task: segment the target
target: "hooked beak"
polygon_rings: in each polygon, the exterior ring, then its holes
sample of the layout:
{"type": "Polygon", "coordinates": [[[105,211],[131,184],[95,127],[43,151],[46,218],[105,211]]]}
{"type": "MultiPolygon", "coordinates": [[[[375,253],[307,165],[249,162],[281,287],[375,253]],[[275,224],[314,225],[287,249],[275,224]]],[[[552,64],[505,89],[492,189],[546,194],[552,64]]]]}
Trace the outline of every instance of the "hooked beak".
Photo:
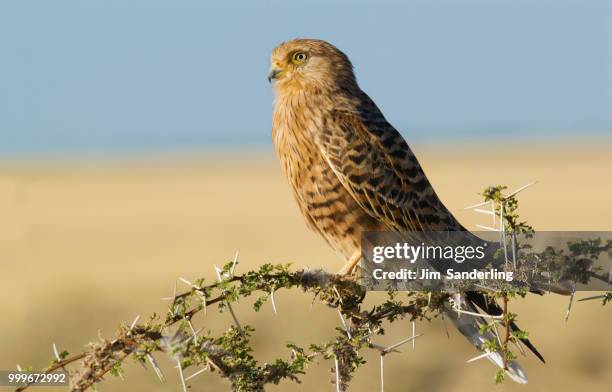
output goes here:
{"type": "Polygon", "coordinates": [[[278,77],[282,74],[283,70],[278,68],[272,67],[271,67],[268,74],[267,78],[269,82],[270,83],[271,83],[273,79],[278,79],[278,77]]]}

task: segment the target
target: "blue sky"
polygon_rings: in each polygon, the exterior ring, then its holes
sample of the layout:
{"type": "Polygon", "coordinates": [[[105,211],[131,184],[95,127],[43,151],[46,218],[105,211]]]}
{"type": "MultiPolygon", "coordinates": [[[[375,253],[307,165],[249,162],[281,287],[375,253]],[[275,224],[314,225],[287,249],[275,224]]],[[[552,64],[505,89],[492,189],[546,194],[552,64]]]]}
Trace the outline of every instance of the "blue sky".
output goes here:
{"type": "Polygon", "coordinates": [[[269,143],[273,95],[266,79],[269,51],[281,41],[295,37],[314,37],[329,40],[347,53],[353,61],[360,84],[408,140],[461,140],[510,136],[544,139],[588,133],[594,137],[612,135],[612,6],[606,0],[554,1],[537,0],[339,1],[193,1],[179,0],[157,1],[117,0],[47,1],[3,0],[0,4],[0,154],[29,154],[52,151],[67,152],[196,148],[269,143]]]}

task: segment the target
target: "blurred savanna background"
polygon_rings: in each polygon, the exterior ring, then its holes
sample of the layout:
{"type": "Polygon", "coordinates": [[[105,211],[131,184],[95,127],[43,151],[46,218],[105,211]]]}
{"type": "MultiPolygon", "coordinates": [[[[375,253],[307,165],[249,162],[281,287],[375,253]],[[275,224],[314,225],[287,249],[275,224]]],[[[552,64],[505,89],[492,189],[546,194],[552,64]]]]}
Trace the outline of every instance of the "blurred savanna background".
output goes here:
{"type": "MultiPolygon", "coordinates": [[[[7,1],[0,3],[0,359],[0,369],[48,365],[54,344],[73,353],[100,336],[111,337],[119,324],[165,311],[166,304],[158,298],[170,295],[176,278],[213,277],[213,264],[225,264],[239,251],[239,272],[270,262],[338,270],[343,263],[322,240],[307,230],[274,157],[270,139],[272,93],[266,79],[268,53],[278,42],[298,36],[328,39],[345,51],[353,61],[360,84],[411,144],[438,193],[465,226],[473,228],[485,218],[461,209],[480,200],[478,192],[488,185],[504,184],[513,189],[535,180],[539,183],[520,194],[520,214],[538,230],[612,230],[612,83],[611,68],[612,10],[608,1],[363,1],[309,2],[232,0],[227,2],[111,0],[7,1]]],[[[548,362],[544,365],[529,355],[520,359],[530,379],[529,385],[493,385],[494,367],[486,361],[465,364],[478,353],[453,329],[449,340],[439,319],[416,326],[425,335],[385,360],[385,391],[531,391],[608,390],[612,382],[611,310],[596,302],[575,303],[569,321],[564,320],[568,298],[530,297],[512,303],[512,309],[548,362]]],[[[317,303],[310,311],[310,295],[279,291],[276,296],[278,315],[267,305],[256,314],[247,300],[235,309],[241,322],[255,326],[255,354],[263,363],[288,354],[285,342],[305,345],[330,338],[339,324],[336,312],[317,303]]],[[[178,376],[170,361],[157,357],[169,380],[160,384],[153,371],[128,361],[124,381],[111,377],[97,388],[101,391],[180,391],[178,376]]],[[[310,368],[301,385],[285,382],[270,391],[333,391],[329,361],[310,368]]],[[[378,357],[370,352],[352,384],[352,391],[380,390],[378,357]]],[[[208,372],[192,381],[193,391],[226,391],[229,385],[208,372]]],[[[380,344],[392,344],[412,333],[409,321],[394,323],[380,344]]],[[[218,332],[231,322],[228,314],[198,317],[197,325],[218,332]]]]}

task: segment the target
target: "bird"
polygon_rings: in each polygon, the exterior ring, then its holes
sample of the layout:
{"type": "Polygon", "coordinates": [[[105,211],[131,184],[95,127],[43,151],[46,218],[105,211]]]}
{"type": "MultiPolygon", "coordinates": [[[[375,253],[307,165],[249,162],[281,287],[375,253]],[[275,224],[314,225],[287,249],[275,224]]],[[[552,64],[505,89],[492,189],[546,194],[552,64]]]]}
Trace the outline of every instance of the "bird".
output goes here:
{"type": "MultiPolygon", "coordinates": [[[[272,83],[275,95],[272,118],[272,137],[275,151],[299,208],[309,227],[321,236],[346,261],[338,274],[353,274],[361,259],[361,233],[371,231],[419,232],[430,231],[467,231],[453,215],[438,196],[415,155],[399,131],[389,123],[373,100],[359,87],[351,61],[346,54],[325,40],[298,38],[281,43],[271,51],[268,81],[272,83]]],[[[482,350],[487,336],[479,333],[477,318],[460,318],[449,311],[449,317],[473,345],[482,350]]],[[[461,305],[469,310],[501,315],[501,309],[495,302],[476,292],[461,296],[461,305]]],[[[521,383],[528,382],[524,372],[516,362],[511,362],[506,371],[513,380],[521,383]]],[[[500,353],[493,353],[487,358],[504,368],[500,353]]],[[[528,340],[524,339],[524,343],[543,361],[542,356],[528,340]]]]}

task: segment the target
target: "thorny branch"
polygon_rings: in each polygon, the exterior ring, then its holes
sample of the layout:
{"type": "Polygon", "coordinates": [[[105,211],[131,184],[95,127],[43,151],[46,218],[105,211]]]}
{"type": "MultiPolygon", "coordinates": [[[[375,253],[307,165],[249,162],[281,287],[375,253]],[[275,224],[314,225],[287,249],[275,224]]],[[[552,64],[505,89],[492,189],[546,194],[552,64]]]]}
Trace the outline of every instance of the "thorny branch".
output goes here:
{"type": "MultiPolygon", "coordinates": [[[[351,279],[319,271],[289,271],[287,266],[264,265],[257,271],[250,271],[243,275],[227,276],[221,281],[204,286],[201,279],[188,290],[175,296],[164,321],[159,321],[159,317],[154,316],[145,324],[121,325],[113,340],[100,339],[100,342],[90,344],[84,353],[54,361],[45,371],[51,371],[63,368],[80,360],[80,368],[71,374],[70,391],[85,391],[109,374],[120,375],[122,362],[130,356],[144,364],[151,355],[158,352],[164,352],[177,361],[182,371],[192,367],[207,366],[229,380],[234,391],[262,391],[265,385],[271,383],[276,384],[283,379],[299,382],[299,376],[304,373],[305,367],[318,356],[326,359],[337,358],[340,384],[338,390],[345,390],[355,369],[365,362],[357,352],[363,348],[377,349],[371,338],[384,333],[383,322],[409,317],[413,319],[429,319],[443,304],[446,294],[432,295],[428,306],[421,306],[430,297],[422,293],[408,293],[404,301],[400,300],[396,293],[390,293],[387,301],[368,310],[361,310],[361,304],[365,296],[363,289],[351,279]],[[245,326],[240,330],[233,325],[220,337],[213,337],[208,334],[197,334],[190,326],[191,317],[204,310],[204,301],[209,308],[214,304],[221,312],[240,297],[260,295],[254,302],[254,308],[258,311],[267,298],[272,286],[277,289],[300,287],[307,293],[314,293],[318,299],[331,307],[338,308],[343,316],[348,320],[346,329],[339,329],[336,339],[317,345],[311,345],[307,350],[292,344],[286,345],[292,352],[289,360],[278,359],[272,364],[260,365],[251,354],[250,337],[254,331],[250,326],[245,326]]],[[[222,269],[226,274],[232,264],[228,264],[222,269]]],[[[24,391],[29,386],[22,386],[17,391],[24,391]]]]}
{"type": "MultiPolygon", "coordinates": [[[[187,390],[188,381],[205,371],[215,372],[230,382],[233,391],[263,391],[266,384],[276,384],[285,379],[299,383],[307,365],[320,358],[334,362],[332,379],[337,391],[346,391],[355,371],[366,362],[359,351],[366,348],[378,351],[380,355],[381,388],[384,388],[384,358],[400,346],[417,338],[413,323],[413,336],[385,348],[373,342],[375,337],[384,334],[386,325],[406,318],[411,321],[430,320],[442,314],[452,295],[442,292],[388,292],[386,300],[368,309],[362,308],[367,292],[353,279],[328,273],[322,270],[306,271],[291,271],[288,265],[263,265],[257,270],[235,275],[236,262],[237,258],[220,269],[216,268],[217,281],[208,283],[203,278],[192,282],[179,278],[190,287],[185,292],[173,293],[167,314],[162,318],[154,314],[145,324],[137,324],[139,317],[130,325],[121,325],[112,340],[102,339],[88,345],[84,352],[71,356],[65,351],[59,354],[44,371],[50,372],[78,365],[70,374],[70,391],[77,392],[86,391],[102,381],[107,374],[121,377],[123,361],[131,357],[145,366],[149,362],[162,382],[164,377],[153,354],[164,353],[176,364],[183,389],[187,390]],[[297,288],[314,295],[316,299],[339,312],[343,327],[336,328],[337,334],[334,339],[304,348],[288,342],[289,359],[277,359],[271,364],[260,364],[253,355],[250,339],[254,331],[252,326],[240,326],[230,305],[243,298],[254,296],[253,308],[258,312],[264,303],[270,300],[275,311],[274,293],[279,290],[297,288]],[[196,314],[209,311],[214,306],[219,312],[230,311],[235,323],[218,337],[195,329],[191,321],[196,314]],[[185,377],[185,370],[194,369],[190,376],[185,377]]],[[[517,316],[509,311],[510,298],[526,295],[525,291],[486,292],[491,299],[502,299],[503,315],[487,318],[488,323],[481,325],[481,333],[494,332],[495,338],[487,341],[483,348],[485,353],[467,362],[480,359],[495,351],[500,352],[505,366],[515,357],[509,347],[511,342],[519,346],[519,341],[527,336],[527,331],[513,331],[510,326],[517,316]],[[505,333],[502,339],[497,330],[498,324],[504,328],[505,333]]],[[[515,196],[522,188],[506,196],[501,193],[506,187],[488,187],[483,193],[485,202],[492,202],[494,222],[498,218],[504,235],[512,236],[516,233],[533,234],[533,229],[525,222],[521,222],[516,211],[518,203],[515,196]]],[[[577,254],[595,255],[605,251],[610,252],[611,244],[592,243],[577,245],[577,254]]],[[[602,298],[604,304],[612,301],[612,292],[586,299],[602,298]]],[[[496,374],[496,382],[504,381],[503,369],[496,374]]],[[[28,384],[15,389],[20,392],[29,388],[28,384]]],[[[456,312],[471,313],[458,308],[456,312]]]]}

